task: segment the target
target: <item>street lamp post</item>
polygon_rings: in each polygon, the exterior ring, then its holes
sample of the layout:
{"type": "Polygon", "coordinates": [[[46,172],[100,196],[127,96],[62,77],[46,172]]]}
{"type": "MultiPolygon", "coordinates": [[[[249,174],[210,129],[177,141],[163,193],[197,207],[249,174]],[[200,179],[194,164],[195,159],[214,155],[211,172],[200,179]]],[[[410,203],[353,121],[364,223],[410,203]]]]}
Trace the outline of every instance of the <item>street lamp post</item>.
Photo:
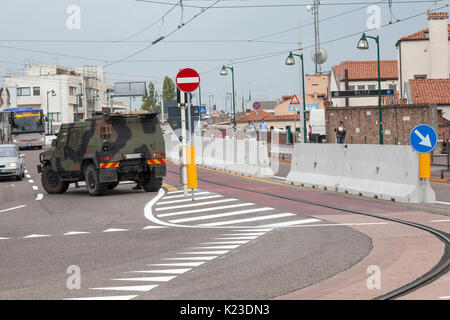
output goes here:
{"type": "Polygon", "coordinates": [[[54,90],[48,90],[47,93],[47,133],[50,134],[50,124],[49,107],[49,93],[53,94],[52,95],[52,96],[56,96],[56,94],[54,90]]]}
{"type": "Polygon", "coordinates": [[[233,106],[233,137],[236,137],[236,125],[235,106],[235,97],[234,78],[234,68],[232,67],[226,67],[224,64],[220,72],[220,75],[225,76],[229,75],[228,74],[227,69],[230,69],[232,73],[232,92],[233,98],[232,96],[233,106]]]}
{"type": "Polygon", "coordinates": [[[299,54],[293,54],[291,51],[289,55],[286,59],[285,65],[294,65],[295,61],[294,56],[296,56],[300,57],[302,65],[302,86],[303,106],[303,111],[302,109],[303,115],[303,140],[305,144],[307,142],[306,135],[306,113],[305,92],[305,86],[304,67],[304,63],[303,54],[297,55],[299,54]]]}
{"type": "Polygon", "coordinates": [[[370,36],[367,36],[364,32],[363,34],[357,45],[357,48],[361,50],[365,50],[369,49],[369,45],[367,39],[367,38],[374,39],[377,45],[377,56],[378,78],[378,96],[379,118],[379,141],[382,146],[383,142],[383,135],[382,116],[381,95],[381,87],[380,56],[380,52],[379,45],[380,41],[379,36],[374,37],[370,36]]]}

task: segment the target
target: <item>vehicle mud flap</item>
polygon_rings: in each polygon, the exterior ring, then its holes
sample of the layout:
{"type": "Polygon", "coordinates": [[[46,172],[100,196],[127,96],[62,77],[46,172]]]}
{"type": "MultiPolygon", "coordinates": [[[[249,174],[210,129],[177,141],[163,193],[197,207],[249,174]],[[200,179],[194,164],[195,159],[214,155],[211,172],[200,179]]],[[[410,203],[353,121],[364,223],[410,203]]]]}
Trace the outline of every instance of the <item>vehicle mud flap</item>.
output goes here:
{"type": "Polygon", "coordinates": [[[166,176],[166,166],[156,166],[151,169],[154,173],[154,177],[157,178],[162,178],[166,176]]]}
{"type": "Polygon", "coordinates": [[[118,182],[118,173],[117,168],[107,168],[105,169],[100,169],[99,172],[100,183],[118,182]]]}

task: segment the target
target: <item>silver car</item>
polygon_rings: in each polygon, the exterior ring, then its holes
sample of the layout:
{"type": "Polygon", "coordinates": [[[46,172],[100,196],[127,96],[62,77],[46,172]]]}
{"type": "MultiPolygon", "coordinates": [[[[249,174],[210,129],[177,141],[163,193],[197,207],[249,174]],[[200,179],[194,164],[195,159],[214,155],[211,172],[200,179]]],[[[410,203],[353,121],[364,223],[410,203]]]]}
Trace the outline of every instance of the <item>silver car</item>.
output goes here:
{"type": "Polygon", "coordinates": [[[4,144],[0,146],[0,177],[14,177],[18,180],[22,180],[24,176],[24,155],[19,153],[19,150],[17,146],[12,144],[4,144]]]}

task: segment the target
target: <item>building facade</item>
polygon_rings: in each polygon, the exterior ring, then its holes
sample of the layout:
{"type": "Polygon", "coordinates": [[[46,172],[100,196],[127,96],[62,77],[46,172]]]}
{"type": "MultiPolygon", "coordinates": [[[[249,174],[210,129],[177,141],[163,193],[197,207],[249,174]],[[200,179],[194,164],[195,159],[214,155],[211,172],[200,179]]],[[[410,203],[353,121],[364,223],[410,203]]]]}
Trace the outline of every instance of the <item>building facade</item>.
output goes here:
{"type": "MultiPolygon", "coordinates": [[[[85,119],[89,118],[94,111],[105,111],[110,110],[110,103],[109,95],[114,87],[104,82],[104,76],[103,67],[95,66],[76,67],[74,68],[55,65],[41,65],[37,66],[26,66],[25,71],[23,76],[11,76],[5,78],[6,86],[10,92],[14,92],[15,100],[12,106],[25,107],[41,108],[48,119],[52,124],[57,125],[62,123],[85,119]]],[[[123,104],[117,104],[113,106],[113,111],[123,111],[123,104]]]]}

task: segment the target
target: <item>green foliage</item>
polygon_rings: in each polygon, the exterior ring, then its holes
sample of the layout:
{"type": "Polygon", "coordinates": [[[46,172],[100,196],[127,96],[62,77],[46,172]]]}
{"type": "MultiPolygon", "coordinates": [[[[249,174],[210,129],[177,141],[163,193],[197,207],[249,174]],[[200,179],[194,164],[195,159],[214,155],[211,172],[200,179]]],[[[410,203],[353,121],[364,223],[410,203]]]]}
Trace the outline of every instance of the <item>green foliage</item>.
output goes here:
{"type": "Polygon", "coordinates": [[[159,99],[160,96],[156,89],[156,88],[153,82],[150,82],[148,86],[148,90],[147,95],[143,97],[143,103],[141,107],[142,110],[145,110],[149,112],[159,113],[161,106],[159,99]]]}
{"type": "Polygon", "coordinates": [[[167,76],[166,76],[163,83],[163,100],[164,102],[168,102],[172,101],[175,102],[176,100],[176,87],[172,79],[167,76]]]}

